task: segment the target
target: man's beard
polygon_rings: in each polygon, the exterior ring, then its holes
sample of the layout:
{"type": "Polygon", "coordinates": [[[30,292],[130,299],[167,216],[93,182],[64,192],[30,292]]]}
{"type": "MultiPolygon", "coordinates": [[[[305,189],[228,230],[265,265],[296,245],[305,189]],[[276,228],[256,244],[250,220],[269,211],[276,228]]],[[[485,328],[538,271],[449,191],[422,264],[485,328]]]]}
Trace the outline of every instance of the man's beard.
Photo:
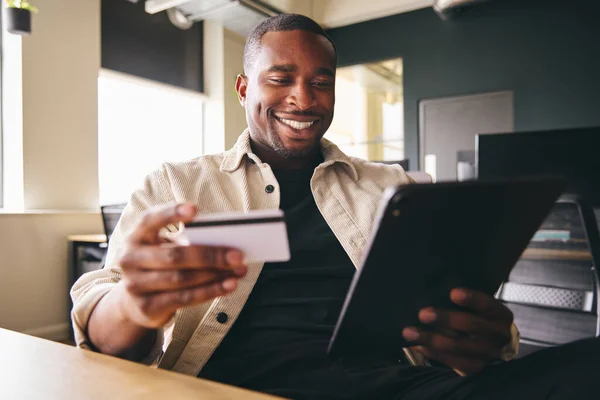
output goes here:
{"type": "Polygon", "coordinates": [[[311,147],[305,149],[299,150],[293,150],[285,147],[280,138],[276,133],[268,132],[268,138],[270,147],[279,155],[286,159],[291,159],[302,158],[307,156],[311,154],[315,149],[311,147]]]}
{"type": "Polygon", "coordinates": [[[262,136],[270,142],[268,144],[277,154],[286,159],[292,159],[301,158],[305,157],[309,155],[314,151],[314,147],[310,147],[305,149],[297,150],[290,149],[285,146],[276,132],[276,124],[274,119],[269,119],[269,123],[266,134],[262,136]]]}

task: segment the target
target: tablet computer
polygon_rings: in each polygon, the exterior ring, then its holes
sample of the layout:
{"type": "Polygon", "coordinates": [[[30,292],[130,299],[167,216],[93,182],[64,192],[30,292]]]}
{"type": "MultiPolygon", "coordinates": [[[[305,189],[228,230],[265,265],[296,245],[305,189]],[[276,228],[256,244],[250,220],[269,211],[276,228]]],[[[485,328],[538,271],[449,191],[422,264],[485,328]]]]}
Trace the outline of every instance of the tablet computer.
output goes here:
{"type": "Polygon", "coordinates": [[[406,326],[421,326],[418,319],[419,310],[427,306],[457,308],[449,299],[450,289],[460,287],[469,288],[493,295],[508,277],[511,270],[564,189],[567,182],[560,178],[537,178],[508,181],[483,182],[479,181],[407,185],[389,188],[385,191],[375,218],[371,237],[365,249],[361,264],[353,279],[328,349],[331,357],[362,353],[371,354],[399,350],[407,345],[401,333],[406,326]]]}

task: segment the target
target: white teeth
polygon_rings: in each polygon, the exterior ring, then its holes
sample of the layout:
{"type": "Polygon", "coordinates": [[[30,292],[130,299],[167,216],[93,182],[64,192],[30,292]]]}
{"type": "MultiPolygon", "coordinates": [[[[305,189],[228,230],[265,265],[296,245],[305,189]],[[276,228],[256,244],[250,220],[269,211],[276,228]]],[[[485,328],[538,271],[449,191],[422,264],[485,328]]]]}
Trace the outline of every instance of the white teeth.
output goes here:
{"type": "Polygon", "coordinates": [[[306,122],[302,122],[291,120],[280,118],[279,120],[295,129],[300,130],[306,129],[307,128],[311,126],[315,121],[306,122]]]}

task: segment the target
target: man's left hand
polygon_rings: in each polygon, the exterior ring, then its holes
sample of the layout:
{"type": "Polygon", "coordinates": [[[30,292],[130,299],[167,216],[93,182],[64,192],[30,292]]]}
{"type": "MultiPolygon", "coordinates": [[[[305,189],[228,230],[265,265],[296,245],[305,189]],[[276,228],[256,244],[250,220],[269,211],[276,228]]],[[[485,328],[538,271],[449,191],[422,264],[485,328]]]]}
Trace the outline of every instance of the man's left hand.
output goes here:
{"type": "Polygon", "coordinates": [[[504,348],[511,340],[511,327],[513,320],[513,314],[502,302],[487,294],[466,289],[453,289],[450,294],[451,301],[461,307],[466,311],[446,310],[429,307],[420,310],[419,319],[428,329],[411,327],[403,329],[403,335],[406,340],[414,342],[416,346],[411,348],[423,354],[426,358],[435,360],[456,370],[460,373],[467,374],[481,371],[489,363],[500,359],[504,348]]]}

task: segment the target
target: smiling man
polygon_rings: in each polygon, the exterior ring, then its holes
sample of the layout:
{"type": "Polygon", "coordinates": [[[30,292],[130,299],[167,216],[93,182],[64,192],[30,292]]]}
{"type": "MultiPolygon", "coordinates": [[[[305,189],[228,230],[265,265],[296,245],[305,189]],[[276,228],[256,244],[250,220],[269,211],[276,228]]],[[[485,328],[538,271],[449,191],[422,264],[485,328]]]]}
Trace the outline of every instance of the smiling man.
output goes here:
{"type": "MultiPolygon", "coordinates": [[[[599,341],[588,341],[539,353],[515,362],[501,363],[515,354],[518,334],[512,322],[512,314],[502,303],[487,295],[456,288],[448,296],[463,308],[463,312],[429,308],[421,311],[419,319],[431,329],[406,328],[402,335],[414,343],[413,352],[422,354],[437,366],[413,367],[399,347],[386,353],[331,361],[325,352],[347,291],[366,244],[380,196],[387,186],[411,182],[400,166],[381,165],[346,156],[336,146],[322,138],[334,118],[336,47],[317,23],[300,15],[281,15],[264,21],[249,35],[244,54],[244,75],[238,76],[236,87],[241,105],[245,108],[248,126],[232,150],[180,163],[168,163],[147,177],[142,187],[133,193],[109,245],[106,269],[84,275],[72,288],[75,338],[79,346],[238,386],[297,399],[476,399],[585,397],[598,377],[599,341]],[[198,246],[179,246],[167,240],[163,230],[176,230],[177,223],[190,221],[198,214],[280,208],[286,212],[292,260],[282,263],[244,265],[242,254],[233,249],[198,246]]],[[[387,268],[415,268],[403,265],[400,253],[397,264],[387,268]]]]}
{"type": "Polygon", "coordinates": [[[310,166],[321,157],[319,142],[332,122],[335,97],[334,88],[335,81],[336,55],[333,45],[326,37],[307,30],[299,30],[263,32],[270,25],[265,25],[263,29],[259,28],[249,37],[245,52],[244,68],[247,75],[239,75],[235,86],[241,102],[246,109],[247,120],[254,152],[265,162],[276,168],[280,166],[290,170],[310,166]]]}

